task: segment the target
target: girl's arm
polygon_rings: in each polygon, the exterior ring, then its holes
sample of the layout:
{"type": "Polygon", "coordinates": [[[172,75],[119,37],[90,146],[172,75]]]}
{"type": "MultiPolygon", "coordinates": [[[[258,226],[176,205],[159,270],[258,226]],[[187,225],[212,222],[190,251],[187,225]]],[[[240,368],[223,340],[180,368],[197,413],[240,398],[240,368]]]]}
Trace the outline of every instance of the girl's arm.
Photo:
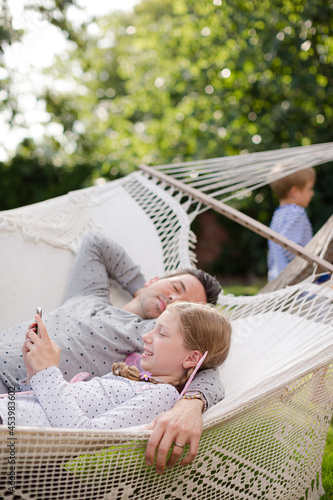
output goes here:
{"type": "MultiPolygon", "coordinates": [[[[115,406],[108,411],[99,412],[100,398],[95,385],[91,393],[80,391],[80,396],[75,397],[75,384],[70,384],[64,380],[60,370],[54,366],[38,373],[32,378],[31,382],[35,395],[46,414],[53,427],[66,428],[107,429],[116,429],[147,424],[158,414],[171,408],[177,400],[178,393],[175,388],[167,384],[154,385],[147,383],[142,390],[135,393],[131,388],[132,383],[119,377],[105,379],[106,383],[111,383],[116,386],[125,383],[130,391],[129,399],[122,401],[116,399],[110,403],[115,406]],[[94,412],[97,416],[91,416],[94,412]]],[[[106,398],[107,387],[101,389],[102,398],[106,398]]],[[[141,388],[143,384],[136,384],[141,388]]],[[[85,385],[93,382],[84,382],[85,385]]],[[[103,385],[103,379],[100,380],[103,385]]]]}

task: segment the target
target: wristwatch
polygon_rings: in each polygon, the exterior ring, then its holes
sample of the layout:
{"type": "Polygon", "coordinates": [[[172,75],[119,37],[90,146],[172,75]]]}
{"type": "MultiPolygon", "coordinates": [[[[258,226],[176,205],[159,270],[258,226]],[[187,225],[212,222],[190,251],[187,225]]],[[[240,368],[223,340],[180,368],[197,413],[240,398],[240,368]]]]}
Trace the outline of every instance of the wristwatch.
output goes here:
{"type": "Polygon", "coordinates": [[[207,409],[208,406],[207,401],[205,397],[202,392],[196,391],[187,391],[182,397],[181,399],[185,399],[189,400],[194,399],[198,399],[202,401],[203,402],[203,406],[202,413],[204,413],[207,409]]]}

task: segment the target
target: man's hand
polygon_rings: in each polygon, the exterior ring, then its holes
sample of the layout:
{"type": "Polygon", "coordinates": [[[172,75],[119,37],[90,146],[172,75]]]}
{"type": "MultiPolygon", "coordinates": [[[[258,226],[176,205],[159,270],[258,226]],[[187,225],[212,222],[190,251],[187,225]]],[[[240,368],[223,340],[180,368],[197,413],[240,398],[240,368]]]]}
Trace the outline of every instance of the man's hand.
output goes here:
{"type": "Polygon", "coordinates": [[[181,461],[180,465],[183,466],[190,464],[196,456],[203,427],[202,414],[203,402],[197,399],[189,400],[180,399],[172,409],[157,416],[145,429],[154,429],[146,447],[146,461],[147,465],[152,465],[154,460],[155,454],[157,451],[156,464],[156,472],[161,475],[164,471],[166,466],[170,468],[176,464],[182,454],[185,444],[190,444],[188,455],[181,461]],[[166,465],[167,455],[173,444],[173,449],[166,465]],[[181,446],[174,445],[176,443],[181,446]]]}
{"type": "Polygon", "coordinates": [[[28,379],[32,377],[32,372],[36,373],[50,366],[59,366],[60,358],[60,349],[49,337],[45,326],[38,314],[35,317],[40,337],[35,333],[35,324],[29,325],[34,327],[28,331],[26,335],[26,340],[22,350],[28,374],[28,379]]]}
{"type": "Polygon", "coordinates": [[[32,328],[35,332],[36,324],[37,323],[32,323],[34,324],[29,325],[29,330],[26,334],[26,340],[23,345],[22,350],[23,359],[26,367],[27,372],[27,376],[26,378],[28,383],[30,383],[30,381],[33,375],[35,375],[35,371],[32,368],[30,364],[27,356],[29,352],[29,350],[27,346],[27,341],[30,342],[30,340],[28,336],[29,332],[32,328]]]}

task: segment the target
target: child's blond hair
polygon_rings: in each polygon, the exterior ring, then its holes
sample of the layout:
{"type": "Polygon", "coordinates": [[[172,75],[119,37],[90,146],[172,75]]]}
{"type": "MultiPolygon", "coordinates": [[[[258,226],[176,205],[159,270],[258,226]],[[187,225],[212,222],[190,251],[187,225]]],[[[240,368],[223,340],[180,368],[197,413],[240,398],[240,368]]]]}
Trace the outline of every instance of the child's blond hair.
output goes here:
{"type": "Polygon", "coordinates": [[[316,177],[316,173],[313,167],[309,168],[306,168],[279,179],[270,183],[270,187],[280,200],[287,198],[289,192],[292,186],[296,186],[300,189],[304,188],[308,181],[315,181],[316,177]]]}

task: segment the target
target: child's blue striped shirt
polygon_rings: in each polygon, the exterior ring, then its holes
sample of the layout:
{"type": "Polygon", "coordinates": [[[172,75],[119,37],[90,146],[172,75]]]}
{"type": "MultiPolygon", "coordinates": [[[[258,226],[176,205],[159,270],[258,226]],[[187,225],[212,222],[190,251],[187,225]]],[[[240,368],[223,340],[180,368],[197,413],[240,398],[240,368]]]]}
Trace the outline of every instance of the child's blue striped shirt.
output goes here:
{"type": "MultiPolygon", "coordinates": [[[[304,208],[295,204],[286,204],[277,208],[274,213],[270,226],[270,228],[281,235],[302,246],[305,246],[310,240],[313,234],[312,227],[304,208]]],[[[271,281],[279,275],[294,257],[294,254],[285,249],[281,246],[269,240],[268,243],[268,281],[271,281]]]]}

